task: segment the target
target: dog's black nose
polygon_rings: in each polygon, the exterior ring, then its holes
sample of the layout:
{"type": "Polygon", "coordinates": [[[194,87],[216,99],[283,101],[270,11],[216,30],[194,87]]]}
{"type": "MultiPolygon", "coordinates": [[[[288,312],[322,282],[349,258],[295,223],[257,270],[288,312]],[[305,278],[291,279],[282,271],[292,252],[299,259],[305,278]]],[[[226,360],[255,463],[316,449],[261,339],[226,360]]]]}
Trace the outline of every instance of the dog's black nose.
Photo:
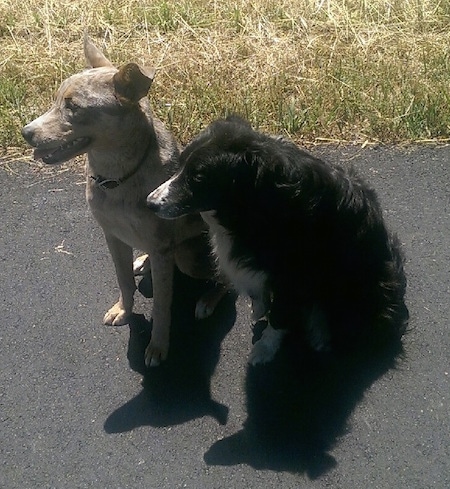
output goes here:
{"type": "Polygon", "coordinates": [[[30,144],[32,144],[32,141],[34,133],[33,129],[30,126],[30,124],[27,125],[22,128],[22,129],[21,133],[24,139],[30,144]]]}

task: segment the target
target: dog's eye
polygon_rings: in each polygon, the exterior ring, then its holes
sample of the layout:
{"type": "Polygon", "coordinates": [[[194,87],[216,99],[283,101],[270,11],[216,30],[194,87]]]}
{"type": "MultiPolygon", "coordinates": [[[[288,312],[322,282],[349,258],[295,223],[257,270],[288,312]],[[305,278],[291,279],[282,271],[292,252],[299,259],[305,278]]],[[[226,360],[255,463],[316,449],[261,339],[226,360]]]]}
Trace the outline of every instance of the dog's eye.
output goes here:
{"type": "Polygon", "coordinates": [[[194,183],[199,184],[203,183],[205,180],[205,175],[201,173],[196,173],[198,174],[193,175],[192,180],[194,183]]]}

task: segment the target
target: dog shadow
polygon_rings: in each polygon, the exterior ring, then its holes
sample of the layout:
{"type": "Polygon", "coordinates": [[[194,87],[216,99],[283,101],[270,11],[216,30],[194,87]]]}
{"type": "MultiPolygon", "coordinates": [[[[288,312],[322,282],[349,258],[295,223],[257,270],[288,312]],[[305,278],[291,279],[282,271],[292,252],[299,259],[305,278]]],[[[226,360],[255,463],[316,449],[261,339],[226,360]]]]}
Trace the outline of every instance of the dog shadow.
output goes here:
{"type": "MultiPolygon", "coordinates": [[[[254,468],[305,474],[311,479],[316,479],[336,466],[337,462],[329,452],[337,443],[340,437],[350,430],[348,418],[369,387],[386,372],[395,367],[402,353],[401,342],[383,346],[374,344],[351,353],[313,353],[293,339],[284,343],[273,362],[264,366],[248,367],[246,378],[247,412],[248,417],[242,430],[213,444],[203,457],[208,465],[230,466],[240,464],[246,464],[254,468]]],[[[263,321],[255,326],[255,337],[259,335],[265,325],[263,321]]]]}
{"type": "Polygon", "coordinates": [[[230,293],[222,299],[211,318],[195,321],[194,314],[196,301],[206,289],[207,285],[176,272],[174,287],[174,298],[172,310],[171,343],[167,360],[156,368],[146,368],[144,361],[144,353],[151,336],[151,323],[142,315],[134,314],[129,324],[130,332],[127,356],[131,369],[143,375],[142,390],[138,395],[119,408],[108,417],[104,424],[104,428],[107,433],[114,433],[130,431],[140,426],[164,427],[177,425],[200,417],[211,416],[221,424],[226,424],[228,415],[228,407],[212,399],[210,385],[212,376],[219,359],[221,342],[233,326],[236,318],[235,297],[230,293]]]}
{"type": "MultiPolygon", "coordinates": [[[[341,437],[350,430],[349,417],[370,386],[388,371],[395,368],[402,357],[403,350],[400,342],[384,345],[372,344],[349,352],[313,353],[301,341],[291,337],[282,346],[273,361],[266,365],[247,367],[245,389],[247,399],[247,419],[239,432],[215,442],[204,455],[205,464],[227,466],[246,464],[258,470],[286,471],[306,475],[312,479],[319,478],[338,464],[330,453],[341,437]]],[[[210,319],[195,321],[193,313],[196,301],[205,290],[205,285],[178,273],[175,278],[170,351],[168,358],[159,368],[146,369],[144,362],[144,353],[151,334],[151,323],[142,315],[132,315],[127,356],[131,368],[143,375],[142,392],[112,413],[105,422],[104,428],[107,433],[127,432],[141,426],[164,427],[178,425],[199,417],[210,416],[223,426],[228,420],[228,407],[211,398],[211,379],[219,359],[221,343],[236,321],[235,296],[230,294],[223,299],[210,319]]],[[[263,320],[254,326],[254,342],[258,339],[266,325],[263,320]]]]}

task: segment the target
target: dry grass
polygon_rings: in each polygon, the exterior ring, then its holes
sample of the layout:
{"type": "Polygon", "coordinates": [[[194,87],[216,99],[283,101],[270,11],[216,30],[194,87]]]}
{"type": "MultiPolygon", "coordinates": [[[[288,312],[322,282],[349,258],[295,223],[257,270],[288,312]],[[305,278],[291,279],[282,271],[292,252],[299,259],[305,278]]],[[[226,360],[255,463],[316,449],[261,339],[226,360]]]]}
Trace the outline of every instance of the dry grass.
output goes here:
{"type": "Polygon", "coordinates": [[[85,28],[116,65],[132,60],[158,67],[158,73],[150,95],[156,114],[169,124],[180,141],[185,142],[214,118],[233,112],[241,113],[260,129],[276,133],[287,133],[297,140],[381,141],[388,142],[450,138],[449,84],[450,80],[450,34],[447,27],[450,19],[450,2],[442,0],[316,0],[237,0],[230,2],[191,0],[83,0],[79,1],[61,0],[0,0],[0,148],[21,147],[20,127],[46,109],[61,79],[83,68],[82,39],[85,28]]]}

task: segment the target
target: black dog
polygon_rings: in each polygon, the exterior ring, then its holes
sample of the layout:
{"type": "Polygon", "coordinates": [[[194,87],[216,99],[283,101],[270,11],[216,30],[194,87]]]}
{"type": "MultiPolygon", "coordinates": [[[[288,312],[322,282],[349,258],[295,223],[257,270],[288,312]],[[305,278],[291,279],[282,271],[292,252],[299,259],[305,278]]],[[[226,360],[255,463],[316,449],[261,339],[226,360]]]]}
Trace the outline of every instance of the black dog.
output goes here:
{"type": "Polygon", "coordinates": [[[254,364],[270,361],[277,350],[285,329],[301,331],[315,350],[351,344],[351,340],[399,337],[404,333],[409,313],[404,303],[406,281],[403,269],[403,258],[397,238],[387,231],[375,192],[352,171],[328,164],[308,154],[289,141],[264,135],[253,130],[248,123],[236,117],[214,122],[188,145],[181,155],[182,169],[148,196],[147,204],[159,216],[168,219],[199,211],[210,227],[210,234],[220,270],[238,291],[250,296],[253,302],[253,318],[258,319],[267,314],[269,325],[253,349],[250,360],[254,364]]]}

